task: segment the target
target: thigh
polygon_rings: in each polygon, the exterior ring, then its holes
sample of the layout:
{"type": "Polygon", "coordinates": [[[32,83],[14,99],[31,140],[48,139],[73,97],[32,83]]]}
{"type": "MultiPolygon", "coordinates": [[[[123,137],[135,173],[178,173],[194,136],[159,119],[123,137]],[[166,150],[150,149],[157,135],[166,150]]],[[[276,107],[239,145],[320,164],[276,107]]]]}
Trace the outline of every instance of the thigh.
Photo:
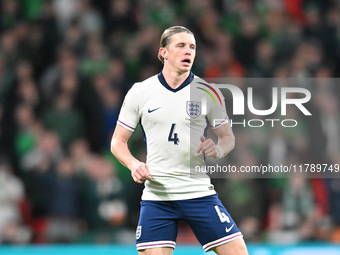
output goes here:
{"type": "Polygon", "coordinates": [[[161,248],[166,247],[171,248],[175,248],[176,242],[177,233],[178,225],[178,214],[176,206],[170,201],[142,201],[141,204],[140,216],[139,221],[136,232],[136,243],[138,251],[142,251],[148,249],[161,248]]]}
{"type": "Polygon", "coordinates": [[[195,235],[205,251],[208,251],[223,244],[227,243],[238,238],[242,237],[242,235],[232,218],[226,209],[218,198],[217,194],[214,195],[191,200],[187,200],[185,208],[186,208],[185,215],[185,220],[189,225],[193,231],[195,235]]]}

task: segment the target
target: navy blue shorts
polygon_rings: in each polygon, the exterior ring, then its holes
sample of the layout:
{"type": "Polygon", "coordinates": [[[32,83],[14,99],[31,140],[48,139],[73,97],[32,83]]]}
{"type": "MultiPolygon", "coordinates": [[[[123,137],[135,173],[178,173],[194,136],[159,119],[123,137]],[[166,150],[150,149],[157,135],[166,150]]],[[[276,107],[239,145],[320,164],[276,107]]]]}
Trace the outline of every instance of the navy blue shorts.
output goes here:
{"type": "Polygon", "coordinates": [[[136,233],[137,250],[141,250],[160,247],[170,247],[175,248],[178,228],[178,220],[184,220],[190,226],[198,240],[206,251],[240,237],[243,237],[235,223],[221,202],[216,194],[214,195],[193,199],[172,201],[153,201],[147,200],[141,201],[141,208],[139,221],[136,233]]]}

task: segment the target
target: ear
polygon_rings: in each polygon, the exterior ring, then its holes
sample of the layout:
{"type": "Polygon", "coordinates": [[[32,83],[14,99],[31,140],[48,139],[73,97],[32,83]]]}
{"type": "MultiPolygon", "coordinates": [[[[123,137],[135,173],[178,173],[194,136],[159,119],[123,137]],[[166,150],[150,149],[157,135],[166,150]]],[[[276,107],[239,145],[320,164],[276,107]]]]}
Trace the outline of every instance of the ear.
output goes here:
{"type": "Polygon", "coordinates": [[[160,48],[159,50],[159,54],[165,59],[167,59],[167,49],[165,48],[160,48]]]}

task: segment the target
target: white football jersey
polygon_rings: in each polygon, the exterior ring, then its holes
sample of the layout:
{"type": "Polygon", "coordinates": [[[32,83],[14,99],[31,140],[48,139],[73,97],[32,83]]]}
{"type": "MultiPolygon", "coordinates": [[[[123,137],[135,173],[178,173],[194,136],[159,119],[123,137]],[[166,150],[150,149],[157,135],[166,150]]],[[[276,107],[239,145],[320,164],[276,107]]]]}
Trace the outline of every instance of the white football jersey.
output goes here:
{"type": "Polygon", "coordinates": [[[133,132],[139,122],[145,133],[147,152],[147,163],[153,180],[146,180],[142,200],[178,200],[195,198],[215,194],[214,188],[206,174],[196,172],[196,166],[205,166],[204,154],[195,152],[201,143],[200,136],[204,134],[205,129],[209,124],[213,129],[226,122],[227,116],[223,95],[217,89],[191,73],[182,85],[176,89],[172,89],[166,82],[161,72],[160,73],[140,83],[135,83],[126,96],[117,123],[133,132]]]}

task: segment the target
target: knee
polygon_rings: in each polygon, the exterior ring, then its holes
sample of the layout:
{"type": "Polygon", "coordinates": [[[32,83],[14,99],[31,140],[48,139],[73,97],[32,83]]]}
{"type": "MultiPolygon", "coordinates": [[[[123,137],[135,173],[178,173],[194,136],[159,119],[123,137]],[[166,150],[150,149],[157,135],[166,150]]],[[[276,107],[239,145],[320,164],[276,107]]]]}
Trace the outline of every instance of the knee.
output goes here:
{"type": "Polygon", "coordinates": [[[213,251],[219,255],[249,255],[247,248],[243,239],[244,238],[239,238],[237,239],[232,241],[228,243],[226,243],[213,249],[213,251]]]}

